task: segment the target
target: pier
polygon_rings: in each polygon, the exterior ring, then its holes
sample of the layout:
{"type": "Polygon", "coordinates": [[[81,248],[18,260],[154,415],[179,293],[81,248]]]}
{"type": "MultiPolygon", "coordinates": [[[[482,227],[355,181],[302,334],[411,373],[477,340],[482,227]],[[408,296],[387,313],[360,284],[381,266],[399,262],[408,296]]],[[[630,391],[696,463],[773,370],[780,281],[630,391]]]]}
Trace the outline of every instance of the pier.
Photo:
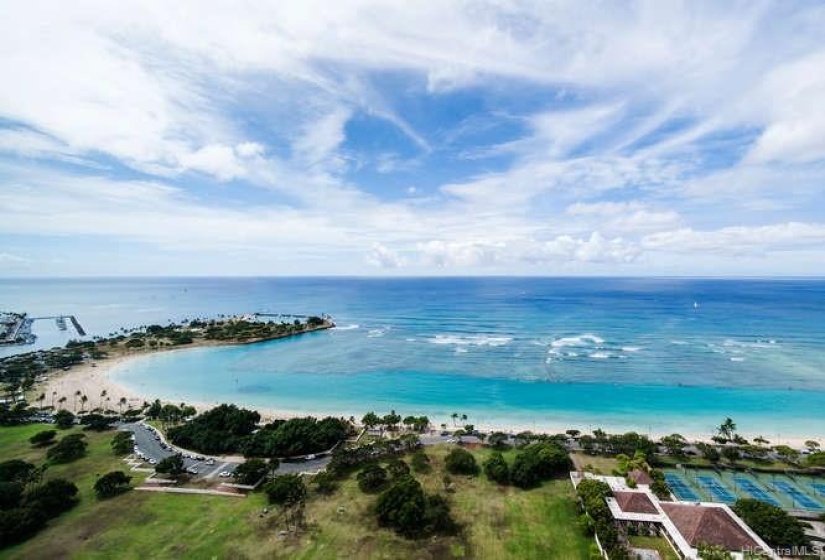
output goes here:
{"type": "Polygon", "coordinates": [[[36,336],[31,332],[31,328],[34,321],[39,320],[54,320],[56,325],[59,330],[64,331],[68,330],[67,319],[71,322],[72,326],[79,336],[85,336],[86,332],[80,324],[74,315],[64,315],[37,317],[30,317],[24,313],[20,313],[0,312],[0,345],[31,344],[36,340],[36,336]]]}

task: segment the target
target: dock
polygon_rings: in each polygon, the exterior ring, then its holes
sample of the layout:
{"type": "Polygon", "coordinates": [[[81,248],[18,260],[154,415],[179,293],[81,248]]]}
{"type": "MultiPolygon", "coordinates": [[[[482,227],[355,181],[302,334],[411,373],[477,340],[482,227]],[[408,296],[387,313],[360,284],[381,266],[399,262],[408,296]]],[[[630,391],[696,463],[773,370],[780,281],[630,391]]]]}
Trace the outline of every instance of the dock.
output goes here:
{"type": "Polygon", "coordinates": [[[31,328],[34,321],[39,320],[54,320],[56,325],[59,330],[64,331],[68,330],[67,320],[71,322],[72,326],[78,335],[82,337],[87,334],[74,315],[62,315],[38,317],[30,317],[25,313],[0,312],[0,345],[31,344],[36,340],[36,336],[31,332],[31,328]]]}

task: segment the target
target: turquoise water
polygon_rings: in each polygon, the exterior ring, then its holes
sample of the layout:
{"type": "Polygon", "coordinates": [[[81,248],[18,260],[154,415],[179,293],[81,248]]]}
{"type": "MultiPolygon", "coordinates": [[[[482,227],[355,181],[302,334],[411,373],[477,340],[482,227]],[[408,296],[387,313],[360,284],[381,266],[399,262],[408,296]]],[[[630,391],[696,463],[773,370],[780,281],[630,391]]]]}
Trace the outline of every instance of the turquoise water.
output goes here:
{"type": "MultiPolygon", "coordinates": [[[[150,280],[0,281],[0,307],[39,313],[74,313],[92,334],[108,334],[122,326],[246,312],[331,313],[340,328],[299,338],[249,346],[191,350],[157,355],[131,363],[116,373],[114,379],[144,395],[210,403],[229,401],[274,409],[360,415],[367,410],[424,413],[443,422],[451,412],[465,413],[476,424],[503,424],[524,427],[630,428],[645,432],[675,431],[709,435],[725,416],[733,416],[742,431],[775,439],[791,435],[821,437],[825,432],[825,342],[821,327],[825,316],[825,281],[740,281],[647,279],[315,279],[170,279],[150,280]]],[[[39,334],[45,346],[66,336],[44,324],[39,334]]]]}

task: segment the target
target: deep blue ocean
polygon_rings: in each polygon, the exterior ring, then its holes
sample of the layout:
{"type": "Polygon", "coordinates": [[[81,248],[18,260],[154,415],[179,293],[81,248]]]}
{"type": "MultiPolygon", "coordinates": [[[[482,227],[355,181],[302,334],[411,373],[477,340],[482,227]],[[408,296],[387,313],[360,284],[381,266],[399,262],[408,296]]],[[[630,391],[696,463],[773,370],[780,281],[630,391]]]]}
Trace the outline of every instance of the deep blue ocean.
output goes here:
{"type": "MultiPolygon", "coordinates": [[[[189,350],[159,354],[130,363],[114,373],[112,379],[146,396],[207,403],[228,402],[275,409],[361,415],[368,410],[428,415],[440,424],[456,411],[478,425],[494,424],[525,428],[634,429],[643,432],[671,432],[707,435],[727,416],[732,416],[743,432],[776,440],[792,434],[825,439],[825,280],[751,280],[536,278],[359,279],[353,278],[143,278],[137,279],[0,280],[0,310],[19,311],[34,315],[75,314],[90,335],[106,335],[128,327],[203,317],[257,312],[332,315],[339,328],[292,339],[246,346],[189,350]]],[[[61,345],[70,337],[49,321],[35,322],[38,343],[23,349],[61,345]]]]}

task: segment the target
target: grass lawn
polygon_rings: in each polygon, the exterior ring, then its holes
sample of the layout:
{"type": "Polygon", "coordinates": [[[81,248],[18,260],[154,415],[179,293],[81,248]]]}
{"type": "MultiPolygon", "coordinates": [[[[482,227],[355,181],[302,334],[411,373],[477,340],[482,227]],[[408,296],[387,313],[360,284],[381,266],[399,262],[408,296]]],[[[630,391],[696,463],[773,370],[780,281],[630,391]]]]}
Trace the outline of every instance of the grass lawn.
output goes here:
{"type": "Polygon", "coordinates": [[[634,548],[650,549],[658,551],[663,560],[679,560],[679,556],[675,552],[671,546],[665,539],[664,537],[634,536],[629,537],[630,546],[634,548]]]}
{"type": "Polygon", "coordinates": [[[576,470],[588,470],[597,474],[611,475],[613,471],[618,468],[618,463],[615,458],[596,455],[591,455],[581,452],[574,452],[569,455],[573,461],[576,470]],[[588,466],[593,468],[587,468],[588,466]]]}
{"type": "MultiPolygon", "coordinates": [[[[181,558],[412,559],[451,558],[508,559],[586,559],[591,541],[579,531],[576,523],[578,516],[571,484],[565,479],[545,483],[542,487],[528,491],[499,487],[483,477],[453,477],[455,492],[448,495],[455,518],[466,528],[460,535],[409,541],[377,526],[371,508],[377,497],[361,493],[352,474],[332,496],[318,496],[312,491],[306,507],[307,530],[298,536],[280,534],[285,527],[277,507],[261,516],[266,503],[262,493],[239,498],[151,493],[134,491],[103,502],[95,500],[92,487],[97,475],[126,467],[108,448],[114,432],[88,433],[90,443],[88,456],[72,464],[50,467],[47,477],[66,477],[80,487],[81,502],[75,509],[50,522],[47,528],[25,543],[0,551],[0,558],[26,559],[35,558],[181,558]]],[[[39,464],[44,461],[45,449],[32,449],[27,440],[44,426],[0,428],[0,460],[23,458],[39,464]]],[[[429,492],[443,492],[443,460],[451,446],[428,447],[433,469],[429,474],[416,476],[429,492]]],[[[480,461],[489,454],[489,450],[473,450],[480,461]]],[[[512,461],[513,452],[504,454],[512,461]]]]}

